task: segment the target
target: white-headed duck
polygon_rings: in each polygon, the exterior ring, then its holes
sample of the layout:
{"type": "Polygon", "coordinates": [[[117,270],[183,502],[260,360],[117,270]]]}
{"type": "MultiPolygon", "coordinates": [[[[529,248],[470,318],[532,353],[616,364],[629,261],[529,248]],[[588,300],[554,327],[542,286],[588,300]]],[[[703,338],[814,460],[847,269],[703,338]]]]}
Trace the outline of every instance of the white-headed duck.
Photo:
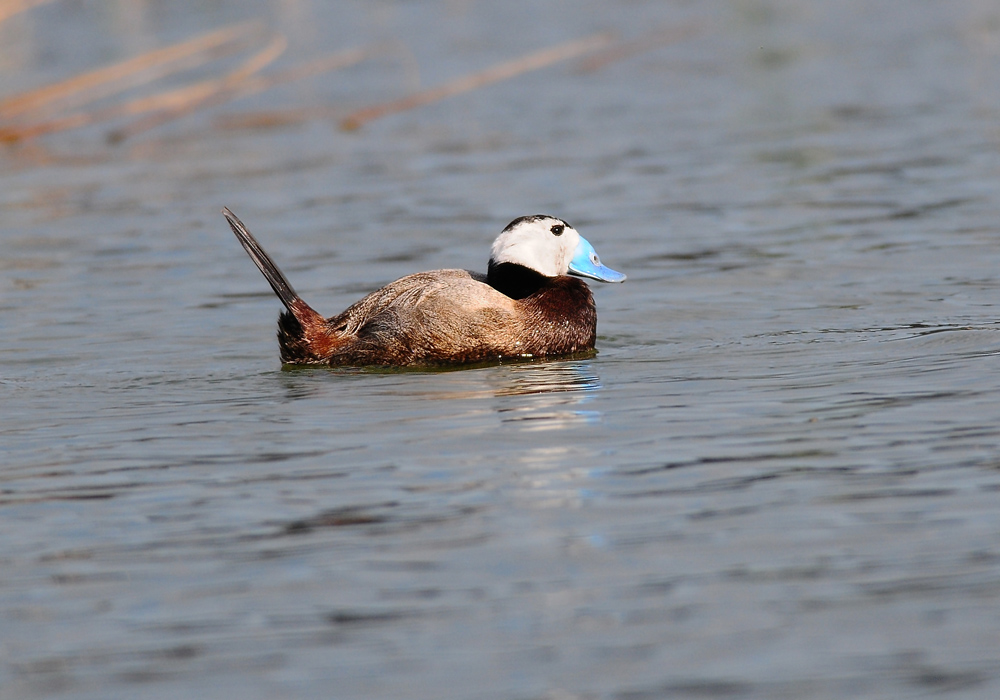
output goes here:
{"type": "Polygon", "coordinates": [[[456,364],[516,358],[566,355],[594,349],[597,317],[592,292],[579,276],[606,282],[622,282],[626,276],[602,265],[592,245],[564,220],[545,215],[521,216],[510,223],[493,243],[487,274],[455,269],[438,270],[408,275],[364,297],[337,316],[325,318],[302,300],[241,221],[228,208],[222,211],[238,239],[288,311],[280,315],[278,334],[283,364],[350,366],[410,366],[456,364]]]}

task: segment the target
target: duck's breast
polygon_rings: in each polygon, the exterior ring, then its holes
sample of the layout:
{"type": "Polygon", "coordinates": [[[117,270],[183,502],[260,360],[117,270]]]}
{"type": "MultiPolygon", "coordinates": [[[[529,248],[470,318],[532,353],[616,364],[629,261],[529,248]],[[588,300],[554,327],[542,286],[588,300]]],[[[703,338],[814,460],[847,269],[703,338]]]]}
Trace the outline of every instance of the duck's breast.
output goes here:
{"type": "Polygon", "coordinates": [[[576,277],[561,276],[552,279],[538,292],[518,302],[522,322],[533,354],[540,355],[566,354],[593,349],[596,341],[597,314],[592,292],[587,284],[576,277]]]}

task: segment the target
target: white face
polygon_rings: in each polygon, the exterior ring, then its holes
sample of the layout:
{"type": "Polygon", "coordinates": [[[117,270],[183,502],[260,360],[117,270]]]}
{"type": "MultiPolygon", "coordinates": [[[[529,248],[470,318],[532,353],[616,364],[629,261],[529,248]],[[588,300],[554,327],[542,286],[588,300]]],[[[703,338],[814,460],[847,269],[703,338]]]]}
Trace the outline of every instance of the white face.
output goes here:
{"type": "Polygon", "coordinates": [[[576,230],[562,220],[547,216],[529,216],[514,220],[494,242],[491,251],[491,262],[499,264],[505,262],[518,264],[533,270],[547,277],[566,275],[580,239],[576,230]]]}

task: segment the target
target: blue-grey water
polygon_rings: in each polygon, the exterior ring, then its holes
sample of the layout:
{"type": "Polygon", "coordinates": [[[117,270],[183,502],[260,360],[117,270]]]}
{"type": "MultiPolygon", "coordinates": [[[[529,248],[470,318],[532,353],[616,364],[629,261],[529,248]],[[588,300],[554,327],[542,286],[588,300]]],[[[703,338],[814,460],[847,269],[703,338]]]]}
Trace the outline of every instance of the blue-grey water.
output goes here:
{"type": "MultiPolygon", "coordinates": [[[[69,0],[40,5],[0,23],[0,97],[13,95],[250,18],[288,37],[290,47],[264,74],[340,49],[379,44],[381,53],[360,64],[210,107],[109,146],[107,133],[131,122],[122,118],[2,146],[0,160],[0,698],[369,698],[520,700],[699,698],[996,698],[1000,696],[1000,10],[990,1],[739,0],[698,2],[180,2],[69,0]],[[570,220],[629,281],[595,288],[600,322],[596,357],[439,372],[281,370],[274,333],[279,305],[218,214],[224,204],[243,218],[313,307],[331,316],[374,288],[410,272],[451,266],[484,270],[491,240],[516,215],[545,212],[570,220]],[[628,47],[595,66],[569,61],[344,132],[337,116],[573,39],[609,30],[628,47]]],[[[249,51],[145,87],[145,94],[235,70],[249,51]]]]}

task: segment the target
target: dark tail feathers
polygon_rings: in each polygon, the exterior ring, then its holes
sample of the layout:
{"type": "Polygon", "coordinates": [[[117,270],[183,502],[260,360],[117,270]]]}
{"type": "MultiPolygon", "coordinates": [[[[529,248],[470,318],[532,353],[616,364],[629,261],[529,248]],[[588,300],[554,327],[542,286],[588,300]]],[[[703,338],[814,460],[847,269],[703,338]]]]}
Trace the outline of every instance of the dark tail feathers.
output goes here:
{"type": "Polygon", "coordinates": [[[240,243],[253,261],[263,274],[276,294],[288,310],[295,314],[294,303],[301,300],[284,275],[270,257],[261,247],[257,241],[236,215],[224,206],[222,212],[240,243]]]}
{"type": "Polygon", "coordinates": [[[250,257],[263,274],[276,294],[289,312],[280,316],[278,333],[283,363],[312,364],[323,361],[324,355],[330,351],[336,341],[324,318],[299,297],[278,267],[240,220],[227,208],[223,208],[223,213],[237,238],[250,257]]]}

